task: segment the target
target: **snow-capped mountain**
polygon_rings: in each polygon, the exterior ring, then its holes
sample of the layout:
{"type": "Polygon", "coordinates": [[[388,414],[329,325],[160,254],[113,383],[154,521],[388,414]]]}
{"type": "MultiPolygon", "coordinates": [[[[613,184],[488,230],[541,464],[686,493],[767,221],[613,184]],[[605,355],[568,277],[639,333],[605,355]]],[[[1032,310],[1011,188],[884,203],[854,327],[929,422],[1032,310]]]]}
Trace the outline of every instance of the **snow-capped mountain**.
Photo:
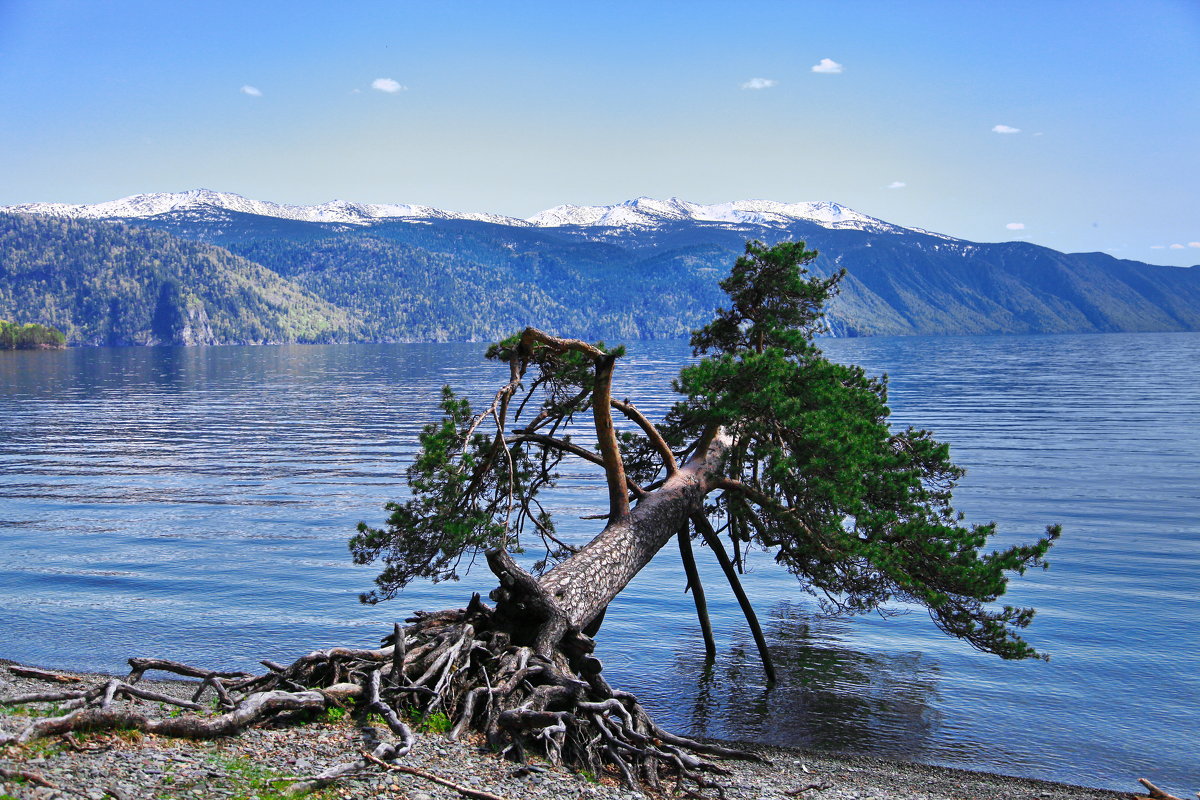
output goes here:
{"type": "Polygon", "coordinates": [[[528,226],[524,220],[494,214],[450,212],[426,206],[405,204],[365,204],[338,200],[312,206],[290,205],[250,199],[234,193],[200,189],[185,192],[140,194],[96,204],[34,203],[2,207],[3,211],[82,219],[139,219],[180,212],[229,211],[298,221],[365,225],[384,219],[408,218],[427,219],[461,219],[485,221],[498,224],[528,226]]]}
{"type": "Polygon", "coordinates": [[[604,206],[581,206],[563,205],[549,209],[529,218],[529,222],[541,227],[592,226],[631,228],[648,228],[675,221],[685,221],[782,226],[798,221],[813,222],[830,229],[853,229],[877,232],[896,232],[908,230],[860,213],[833,202],[786,203],[766,200],[745,200],[719,204],[703,205],[676,198],[663,201],[644,196],[620,204],[604,206]]]}
{"type": "Polygon", "coordinates": [[[703,205],[676,198],[665,200],[641,197],[614,205],[588,206],[559,205],[524,220],[496,214],[453,212],[422,205],[354,203],[338,200],[318,205],[289,205],[251,199],[232,193],[200,189],[185,192],[141,194],[96,204],[37,203],[0,207],[0,211],[85,219],[141,219],[181,213],[202,217],[206,213],[228,211],[297,221],[365,225],[392,219],[415,219],[472,220],[519,227],[565,228],[595,227],[631,231],[652,229],[673,223],[688,222],[783,227],[803,220],[832,230],[846,229],[880,233],[930,233],[924,230],[897,226],[832,202],[787,203],[765,200],[744,200],[718,204],[703,205]]]}
{"type": "Polygon", "coordinates": [[[683,336],[708,321],[725,299],[717,283],[753,238],[770,243],[801,239],[820,254],[811,267],[816,275],[848,270],[826,319],[835,335],[918,335],[1200,330],[1200,268],[1157,267],[1095,254],[1064,254],[1026,242],[975,243],[893,225],[833,203],[785,203],[755,200],[710,205],[642,198],[611,206],[560,206],[525,220],[489,215],[452,213],[424,206],[335,203],[300,207],[261,202],[231,194],[200,190],[176,194],[141,195],[91,206],[40,204],[11,207],[25,214],[0,214],[0,264],[26,265],[0,280],[0,318],[65,325],[76,343],[323,340],[424,341],[497,339],[528,325],[606,341],[683,336]],[[305,309],[290,322],[275,312],[281,296],[305,309]],[[68,309],[52,320],[33,317],[38,308],[68,309]],[[54,224],[45,215],[79,218],[73,225],[54,224]],[[250,295],[232,297],[229,286],[250,286],[250,295]],[[323,327],[306,329],[307,320],[323,320],[323,327]]]}

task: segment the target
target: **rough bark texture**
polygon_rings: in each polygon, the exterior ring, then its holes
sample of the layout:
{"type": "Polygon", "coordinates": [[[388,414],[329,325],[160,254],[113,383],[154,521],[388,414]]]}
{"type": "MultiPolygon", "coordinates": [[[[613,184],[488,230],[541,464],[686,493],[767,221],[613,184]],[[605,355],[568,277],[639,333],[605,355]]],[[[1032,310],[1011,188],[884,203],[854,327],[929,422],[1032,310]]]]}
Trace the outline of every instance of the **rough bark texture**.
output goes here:
{"type": "Polygon", "coordinates": [[[711,437],[706,444],[659,488],[643,497],[626,517],[615,521],[578,552],[542,577],[540,586],[566,614],[571,626],[581,630],[591,622],[675,534],[690,516],[702,510],[705,495],[712,489],[729,444],[728,436],[720,434],[711,437]]]}

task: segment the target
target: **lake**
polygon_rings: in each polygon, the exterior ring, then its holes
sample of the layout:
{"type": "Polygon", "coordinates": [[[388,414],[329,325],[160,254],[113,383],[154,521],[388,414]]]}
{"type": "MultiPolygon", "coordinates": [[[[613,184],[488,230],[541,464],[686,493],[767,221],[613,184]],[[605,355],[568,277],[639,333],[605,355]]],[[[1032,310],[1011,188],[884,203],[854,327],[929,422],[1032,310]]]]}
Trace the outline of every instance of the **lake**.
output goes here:
{"type": "MultiPolygon", "coordinates": [[[[955,497],[970,522],[999,522],[998,545],[1032,538],[1056,521],[1065,527],[1048,571],[1014,579],[1006,601],[1039,609],[1028,636],[1052,661],[1005,663],[940,634],[922,611],[895,617],[828,618],[765,553],[752,554],[745,584],[761,615],[780,674],[780,684],[768,690],[739,610],[706,549],[698,550],[718,639],[719,657],[708,666],[675,548],[669,546],[612,605],[598,639],[609,682],[638,694],[662,723],[680,732],[911,760],[1128,790],[1143,776],[1180,795],[1200,789],[1200,388],[1200,333],[1071,336],[874,338],[825,341],[827,354],[890,375],[893,421],[933,429],[968,473],[955,497]]],[[[457,606],[495,584],[485,567],[456,584],[414,585],[395,601],[368,608],[356,602],[375,572],[351,564],[345,543],[359,520],[382,523],[384,502],[403,496],[403,471],[446,383],[482,401],[505,377],[476,344],[99,349],[0,354],[0,656],[49,667],[121,671],[128,656],[160,656],[212,667],[253,669],[262,658],[284,662],[321,646],[372,644],[412,610],[457,606]]],[[[685,342],[634,342],[619,366],[617,391],[656,417],[671,403],[670,380],[689,356],[685,342]]],[[[577,519],[605,507],[605,485],[587,465],[564,472],[561,529],[579,541],[598,531],[597,522],[577,519]]]]}

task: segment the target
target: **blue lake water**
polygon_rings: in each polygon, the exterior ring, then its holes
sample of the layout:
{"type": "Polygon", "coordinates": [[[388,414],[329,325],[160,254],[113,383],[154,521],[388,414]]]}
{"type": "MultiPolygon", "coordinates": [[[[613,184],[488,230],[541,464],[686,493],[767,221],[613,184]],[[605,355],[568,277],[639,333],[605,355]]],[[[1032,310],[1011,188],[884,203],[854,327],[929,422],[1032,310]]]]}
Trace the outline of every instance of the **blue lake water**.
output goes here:
{"type": "MultiPolygon", "coordinates": [[[[739,611],[706,550],[699,550],[721,652],[708,668],[676,552],[668,547],[613,604],[598,639],[610,682],[637,693],[668,727],[697,734],[874,755],[1123,789],[1143,775],[1180,795],[1200,789],[1200,527],[1200,333],[1023,337],[881,338],[827,341],[829,355],[890,374],[894,422],[932,428],[969,472],[955,497],[972,522],[999,521],[1001,543],[1033,537],[1054,521],[1066,528],[1048,571],[1015,579],[1007,601],[1040,609],[1028,638],[1053,656],[1051,662],[1002,662],[941,635],[921,611],[898,617],[826,618],[767,554],[752,554],[745,583],[761,614],[780,673],[779,685],[768,691],[739,611]]],[[[447,383],[482,399],[502,377],[476,344],[107,349],[0,354],[0,656],[45,666],[120,671],[129,655],[156,655],[210,666],[253,668],[261,658],[285,661],[317,647],[370,644],[412,610],[451,607],[494,585],[485,568],[459,583],[413,586],[397,601],[370,608],[356,602],[374,572],[350,564],[345,543],[357,521],[382,522],[384,502],[403,495],[402,476],[421,425],[435,415],[438,390],[447,383]]],[[[647,412],[661,412],[671,402],[670,379],[689,355],[684,342],[633,343],[617,380],[647,412]]],[[[581,541],[597,531],[597,522],[576,519],[604,507],[606,492],[597,475],[582,466],[562,480],[563,530],[581,541]]]]}

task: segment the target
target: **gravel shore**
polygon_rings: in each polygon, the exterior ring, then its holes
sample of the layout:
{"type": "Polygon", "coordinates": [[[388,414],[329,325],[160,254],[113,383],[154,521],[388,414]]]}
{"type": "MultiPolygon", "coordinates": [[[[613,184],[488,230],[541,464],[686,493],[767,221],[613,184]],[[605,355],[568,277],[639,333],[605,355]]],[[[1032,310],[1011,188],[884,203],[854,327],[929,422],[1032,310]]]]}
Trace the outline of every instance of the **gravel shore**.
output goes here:
{"type": "MultiPolygon", "coordinates": [[[[126,733],[111,733],[42,740],[0,748],[0,800],[79,800],[141,800],[145,798],[227,798],[231,800],[269,800],[290,783],[282,779],[310,777],[333,765],[358,758],[358,739],[354,727],[345,719],[334,722],[313,722],[287,727],[259,726],[232,738],[199,742],[126,733]]],[[[752,745],[770,763],[724,762],[733,774],[720,778],[728,800],[920,800],[1113,800],[1130,796],[1118,792],[864,757],[840,756],[752,745]]],[[[598,780],[539,763],[525,767],[496,757],[474,742],[452,742],[440,735],[419,733],[415,748],[401,763],[462,786],[513,800],[577,799],[582,800],[642,800],[645,795],[631,792],[605,776],[598,780]]],[[[361,778],[345,780],[308,796],[314,798],[386,798],[390,800],[460,800],[465,795],[423,777],[378,769],[361,778]]],[[[9,662],[0,661],[0,698],[51,688],[46,682],[11,674],[9,662]]],[[[47,708],[32,706],[27,712],[0,706],[0,735],[16,733],[47,708]]],[[[187,682],[143,680],[139,685],[179,697],[188,697],[196,686],[187,682]]],[[[104,682],[109,677],[58,671],[81,678],[88,685],[104,682]]]]}

